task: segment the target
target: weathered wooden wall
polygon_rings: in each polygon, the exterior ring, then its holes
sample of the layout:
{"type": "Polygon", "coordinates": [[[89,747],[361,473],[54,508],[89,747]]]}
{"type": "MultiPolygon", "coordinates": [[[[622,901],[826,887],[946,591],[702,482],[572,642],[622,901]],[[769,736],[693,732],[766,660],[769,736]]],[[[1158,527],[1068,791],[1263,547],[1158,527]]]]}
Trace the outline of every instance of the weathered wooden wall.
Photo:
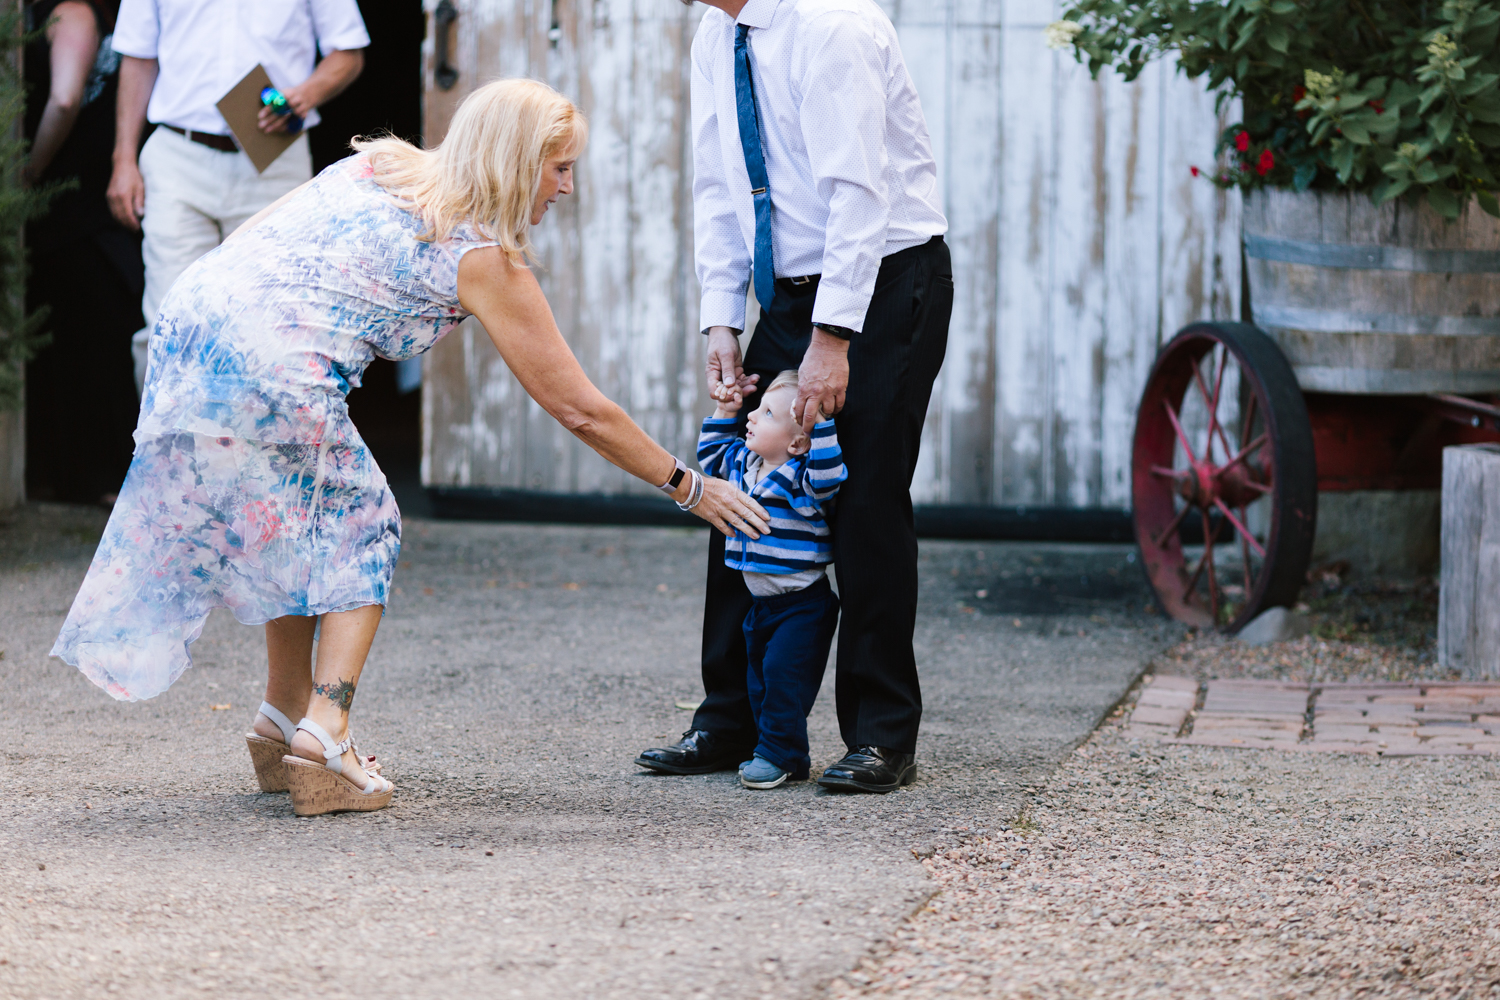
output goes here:
{"type": "MultiPolygon", "coordinates": [[[[1107,74],[1096,82],[1068,56],[1045,48],[1041,30],[1058,12],[1048,0],[881,0],[897,27],[927,115],[941,174],[958,290],[947,361],[933,398],[913,497],[927,503],[1121,508],[1129,504],[1128,454],[1135,401],[1159,342],[1191,319],[1239,315],[1238,202],[1190,173],[1190,165],[1209,166],[1218,126],[1211,96],[1166,65],[1153,66],[1133,85],[1107,74]]],[[[539,274],[566,336],[593,379],[669,449],[690,456],[700,418],[711,409],[702,382],[692,244],[686,87],[690,41],[704,6],[688,10],[673,0],[460,0],[453,50],[461,81],[452,92],[429,89],[427,138],[441,138],[454,102],[474,85],[499,76],[535,76],[576,97],[591,118],[593,141],[578,171],[578,192],[554,211],[535,236],[545,264],[539,274]]],[[[423,478],[428,485],[491,486],[567,492],[649,492],[574,441],[527,399],[472,320],[430,353],[425,380],[423,478]]]]}

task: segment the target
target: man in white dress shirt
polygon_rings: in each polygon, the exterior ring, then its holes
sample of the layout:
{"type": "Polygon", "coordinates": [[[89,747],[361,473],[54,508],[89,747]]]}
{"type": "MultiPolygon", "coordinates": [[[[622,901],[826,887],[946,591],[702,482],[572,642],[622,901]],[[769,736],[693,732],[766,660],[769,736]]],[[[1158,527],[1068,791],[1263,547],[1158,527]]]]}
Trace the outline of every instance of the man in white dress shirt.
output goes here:
{"type": "MultiPolygon", "coordinates": [[[[342,91],[360,74],[369,40],[356,0],[121,0],[112,46],[122,57],[117,105],[116,147],[108,198],[113,215],[129,228],[142,230],[145,273],[143,312],[147,325],[133,340],[138,388],[144,377],[148,340],[161,300],[181,273],[258,211],[311,178],[311,157],[305,130],[319,123],[316,108],[342,91]],[[284,92],[295,114],[304,119],[304,133],[261,174],[239,149],[215,104],[259,62],[275,86],[284,92]],[[158,126],[142,149],[140,139],[148,120],[158,126]]],[[[260,126],[267,132],[286,131],[287,119],[263,109],[260,126]]]]}
{"type": "MultiPolygon", "coordinates": [[[[697,273],[702,287],[700,326],[708,338],[708,381],[716,399],[745,372],[759,375],[763,387],[782,369],[799,368],[801,376],[793,416],[810,429],[819,408],[834,415],[848,473],[833,519],[833,547],[842,611],[836,667],[837,712],[848,755],[824,772],[819,784],[847,791],[887,792],[913,780],[921,697],[912,645],[917,597],[917,550],[909,491],[931,388],[944,356],[954,290],[930,138],[893,26],[874,0],[703,0],[709,7],[693,42],[691,87],[697,273]],[[762,312],[746,356],[740,354],[748,289],[756,295],[762,312]]],[[[752,601],[740,575],[724,567],[722,535],[712,533],[703,643],[704,701],[680,743],[643,752],[636,763],[668,774],[706,773],[743,762],[757,739],[746,692],[746,648],[741,626],[752,601]]]]}

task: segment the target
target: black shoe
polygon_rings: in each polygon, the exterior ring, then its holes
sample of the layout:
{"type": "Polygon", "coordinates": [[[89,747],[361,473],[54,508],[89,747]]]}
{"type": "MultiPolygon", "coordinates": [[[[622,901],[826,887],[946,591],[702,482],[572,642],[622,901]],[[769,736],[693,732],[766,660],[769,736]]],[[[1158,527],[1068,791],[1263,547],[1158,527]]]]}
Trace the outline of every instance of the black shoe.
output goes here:
{"type": "Polygon", "coordinates": [[[820,786],[839,791],[890,792],[915,780],[917,773],[916,756],[870,745],[863,745],[854,748],[834,765],[828,768],[818,780],[820,786]]]}
{"type": "Polygon", "coordinates": [[[691,729],[684,733],[682,739],[672,746],[645,750],[633,761],[638,766],[667,774],[686,775],[704,774],[734,768],[751,756],[752,751],[741,744],[730,745],[718,740],[705,730],[691,729]]]}

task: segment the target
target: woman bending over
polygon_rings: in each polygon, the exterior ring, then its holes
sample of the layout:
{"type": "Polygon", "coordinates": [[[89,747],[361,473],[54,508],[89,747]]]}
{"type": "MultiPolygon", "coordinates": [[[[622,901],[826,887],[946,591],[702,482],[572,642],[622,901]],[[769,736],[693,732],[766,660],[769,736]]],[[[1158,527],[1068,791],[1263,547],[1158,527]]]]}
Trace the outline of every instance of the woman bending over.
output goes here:
{"type": "Polygon", "coordinates": [[[479,88],[462,104],[442,145],[426,152],[394,138],[374,140],[253,218],[178,279],[156,319],[133,461],[91,566],[53,651],[119,700],[150,698],[164,691],[190,664],[190,648],[213,607],[228,607],[242,624],[265,624],[269,659],[265,700],[248,741],[263,790],[290,790],[297,814],[379,809],[389,802],[393,786],[353,749],[347,720],[359,677],[389,595],[400,542],[401,517],[383,475],[348,417],[345,396],[374,357],[403,360],[428,350],[467,315],[476,316],[523,387],[546,411],[613,464],[665,491],[725,533],[766,530],[765,510],[728,484],[689,473],[592,385],[570,351],[529,268],[529,231],[561,196],[573,190],[572,167],[586,140],[586,122],[573,104],[540,82],[507,79],[479,88]],[[321,622],[316,665],[312,641],[321,622]]]}

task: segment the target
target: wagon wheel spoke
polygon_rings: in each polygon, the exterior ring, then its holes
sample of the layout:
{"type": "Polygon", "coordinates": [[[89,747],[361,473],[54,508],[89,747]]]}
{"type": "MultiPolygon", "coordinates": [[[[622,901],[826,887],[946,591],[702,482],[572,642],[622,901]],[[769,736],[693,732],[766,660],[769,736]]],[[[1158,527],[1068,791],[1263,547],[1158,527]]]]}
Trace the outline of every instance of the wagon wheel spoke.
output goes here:
{"type": "MultiPolygon", "coordinates": [[[[1242,558],[1245,581],[1245,595],[1247,603],[1251,598],[1253,589],[1250,554],[1247,535],[1241,534],[1240,538],[1242,553],[1242,558]]],[[[1241,520],[1247,520],[1246,509],[1243,505],[1240,509],[1241,520]]]]}
{"type": "Polygon", "coordinates": [[[1249,398],[1249,402],[1246,407],[1246,413],[1241,422],[1241,427],[1240,440],[1243,441],[1246,436],[1250,433],[1254,425],[1254,418],[1256,414],[1258,399],[1257,395],[1251,391],[1249,398]]]}
{"type": "Polygon", "coordinates": [[[1178,440],[1188,457],[1190,464],[1197,465],[1197,459],[1180,424],[1177,413],[1173,410],[1169,401],[1163,399],[1163,404],[1178,440]]]}
{"type": "Polygon", "coordinates": [[[1233,453],[1222,425],[1219,421],[1217,411],[1224,374],[1228,358],[1228,351],[1221,348],[1215,348],[1215,353],[1222,352],[1217,368],[1213,392],[1210,394],[1204,381],[1199,366],[1195,364],[1193,368],[1194,380],[1208,410],[1209,427],[1207,433],[1207,448],[1204,460],[1211,460],[1213,443],[1216,434],[1226,455],[1233,453]]]}
{"type": "MultiPolygon", "coordinates": [[[[1184,591],[1184,600],[1190,600],[1196,589],[1196,585],[1206,563],[1211,565],[1211,553],[1213,544],[1217,537],[1219,525],[1215,525],[1211,535],[1206,534],[1205,554],[1200,559],[1197,566],[1190,577],[1184,591]]],[[[1202,511],[1205,531],[1209,522],[1207,509],[1202,511]]]]}
{"type": "Polygon", "coordinates": [[[1150,469],[1151,474],[1158,477],[1172,479],[1177,476],[1178,470],[1157,465],[1153,465],[1150,469]]]}
{"type": "Polygon", "coordinates": [[[1204,558],[1209,566],[1206,577],[1210,600],[1210,611],[1212,622],[1216,627],[1219,623],[1219,596],[1213,554],[1218,532],[1217,525],[1205,547],[1204,558]]]}
{"type": "Polygon", "coordinates": [[[1222,499],[1215,498],[1214,504],[1240,534],[1261,557],[1265,558],[1265,549],[1250,533],[1240,519],[1236,517],[1222,499]]]}
{"type": "Polygon", "coordinates": [[[1165,529],[1156,537],[1152,539],[1152,546],[1159,549],[1165,542],[1178,528],[1188,512],[1192,509],[1191,505],[1184,504],[1165,529]]]}
{"type": "Polygon", "coordinates": [[[1220,475],[1242,462],[1253,452],[1264,446],[1268,440],[1268,434],[1262,433],[1253,441],[1238,452],[1224,465],[1216,471],[1220,475]]]}
{"type": "Polygon", "coordinates": [[[1270,485],[1247,480],[1244,485],[1247,487],[1263,494],[1268,494],[1273,492],[1273,487],[1270,485]]]}

